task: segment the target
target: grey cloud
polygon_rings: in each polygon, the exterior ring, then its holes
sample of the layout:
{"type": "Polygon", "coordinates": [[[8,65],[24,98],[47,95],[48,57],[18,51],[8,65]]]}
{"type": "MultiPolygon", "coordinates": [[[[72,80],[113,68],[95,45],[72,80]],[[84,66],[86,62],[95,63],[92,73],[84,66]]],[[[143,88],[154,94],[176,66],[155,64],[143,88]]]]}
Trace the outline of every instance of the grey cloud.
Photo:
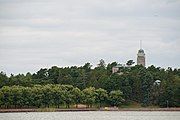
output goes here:
{"type": "Polygon", "coordinates": [[[129,59],[136,61],[136,55],[139,48],[139,40],[143,40],[143,48],[145,49],[147,61],[147,65],[153,64],[159,66],[166,67],[170,66],[175,67],[180,67],[180,46],[179,48],[180,40],[180,17],[178,11],[180,11],[180,1],[176,0],[171,1],[167,0],[120,0],[122,1],[116,0],[75,0],[30,0],[0,0],[0,69],[8,73],[24,73],[29,71],[34,72],[43,67],[50,67],[53,65],[63,66],[82,65],[86,62],[91,62],[95,67],[99,59],[103,58],[107,62],[117,61],[122,63],[129,59]]]}

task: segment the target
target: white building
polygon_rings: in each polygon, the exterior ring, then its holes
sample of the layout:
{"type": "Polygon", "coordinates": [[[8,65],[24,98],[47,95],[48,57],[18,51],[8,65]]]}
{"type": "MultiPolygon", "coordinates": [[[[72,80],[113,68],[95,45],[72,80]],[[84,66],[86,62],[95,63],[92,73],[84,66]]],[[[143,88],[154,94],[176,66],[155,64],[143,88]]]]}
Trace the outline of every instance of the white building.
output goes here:
{"type": "Polygon", "coordinates": [[[120,68],[124,68],[125,66],[125,64],[117,64],[116,66],[112,67],[112,73],[115,73],[119,72],[120,68]]]}
{"type": "Polygon", "coordinates": [[[137,65],[141,65],[145,67],[145,54],[143,49],[139,49],[141,50],[138,50],[137,59],[137,65]]]}

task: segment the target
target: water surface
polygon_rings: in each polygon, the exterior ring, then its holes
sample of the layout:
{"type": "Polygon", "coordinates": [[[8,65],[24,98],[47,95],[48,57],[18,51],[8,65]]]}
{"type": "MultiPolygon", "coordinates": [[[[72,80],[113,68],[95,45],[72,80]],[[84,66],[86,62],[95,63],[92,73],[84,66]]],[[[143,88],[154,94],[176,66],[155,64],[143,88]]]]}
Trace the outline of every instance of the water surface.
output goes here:
{"type": "Polygon", "coordinates": [[[174,112],[176,111],[171,112],[163,111],[149,111],[151,112],[144,111],[146,112],[138,111],[98,111],[93,111],[91,112],[37,112],[19,113],[0,113],[0,120],[180,120],[180,112],[174,112]]]}

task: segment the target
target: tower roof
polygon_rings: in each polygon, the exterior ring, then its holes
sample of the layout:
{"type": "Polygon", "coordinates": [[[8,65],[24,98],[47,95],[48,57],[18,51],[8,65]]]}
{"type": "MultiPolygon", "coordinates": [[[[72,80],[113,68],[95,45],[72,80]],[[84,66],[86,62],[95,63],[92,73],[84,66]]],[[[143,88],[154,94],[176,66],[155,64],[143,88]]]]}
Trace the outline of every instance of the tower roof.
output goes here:
{"type": "Polygon", "coordinates": [[[145,50],[142,49],[138,50],[138,53],[144,53],[144,51],[145,50]]]}

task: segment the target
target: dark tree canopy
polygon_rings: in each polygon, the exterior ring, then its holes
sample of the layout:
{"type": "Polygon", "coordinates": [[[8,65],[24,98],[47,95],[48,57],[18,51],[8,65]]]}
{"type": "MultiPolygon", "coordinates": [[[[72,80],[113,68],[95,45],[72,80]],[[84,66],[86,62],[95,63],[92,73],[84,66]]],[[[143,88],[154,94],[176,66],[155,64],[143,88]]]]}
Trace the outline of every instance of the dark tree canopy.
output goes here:
{"type": "Polygon", "coordinates": [[[14,75],[7,76],[4,72],[0,72],[0,105],[3,107],[22,107],[26,106],[45,107],[54,106],[59,107],[62,105],[66,105],[66,107],[70,107],[71,104],[77,105],[80,103],[86,104],[90,107],[95,104],[100,107],[100,106],[105,105],[117,106],[133,102],[136,102],[144,106],[154,105],[162,107],[176,107],[180,106],[180,69],[173,69],[169,67],[168,69],[152,66],[146,68],[138,65],[132,66],[134,64],[133,60],[128,60],[127,65],[132,67],[125,68],[121,68],[121,74],[117,73],[112,74],[112,68],[118,64],[117,62],[113,62],[106,65],[104,60],[100,60],[100,61],[97,67],[93,68],[90,63],[86,63],[82,66],[78,67],[77,66],[67,67],[66,68],[54,66],[50,68],[42,68],[35,73],[31,73],[14,75]],[[156,80],[160,81],[160,85],[155,85],[154,83],[156,80]]]}

